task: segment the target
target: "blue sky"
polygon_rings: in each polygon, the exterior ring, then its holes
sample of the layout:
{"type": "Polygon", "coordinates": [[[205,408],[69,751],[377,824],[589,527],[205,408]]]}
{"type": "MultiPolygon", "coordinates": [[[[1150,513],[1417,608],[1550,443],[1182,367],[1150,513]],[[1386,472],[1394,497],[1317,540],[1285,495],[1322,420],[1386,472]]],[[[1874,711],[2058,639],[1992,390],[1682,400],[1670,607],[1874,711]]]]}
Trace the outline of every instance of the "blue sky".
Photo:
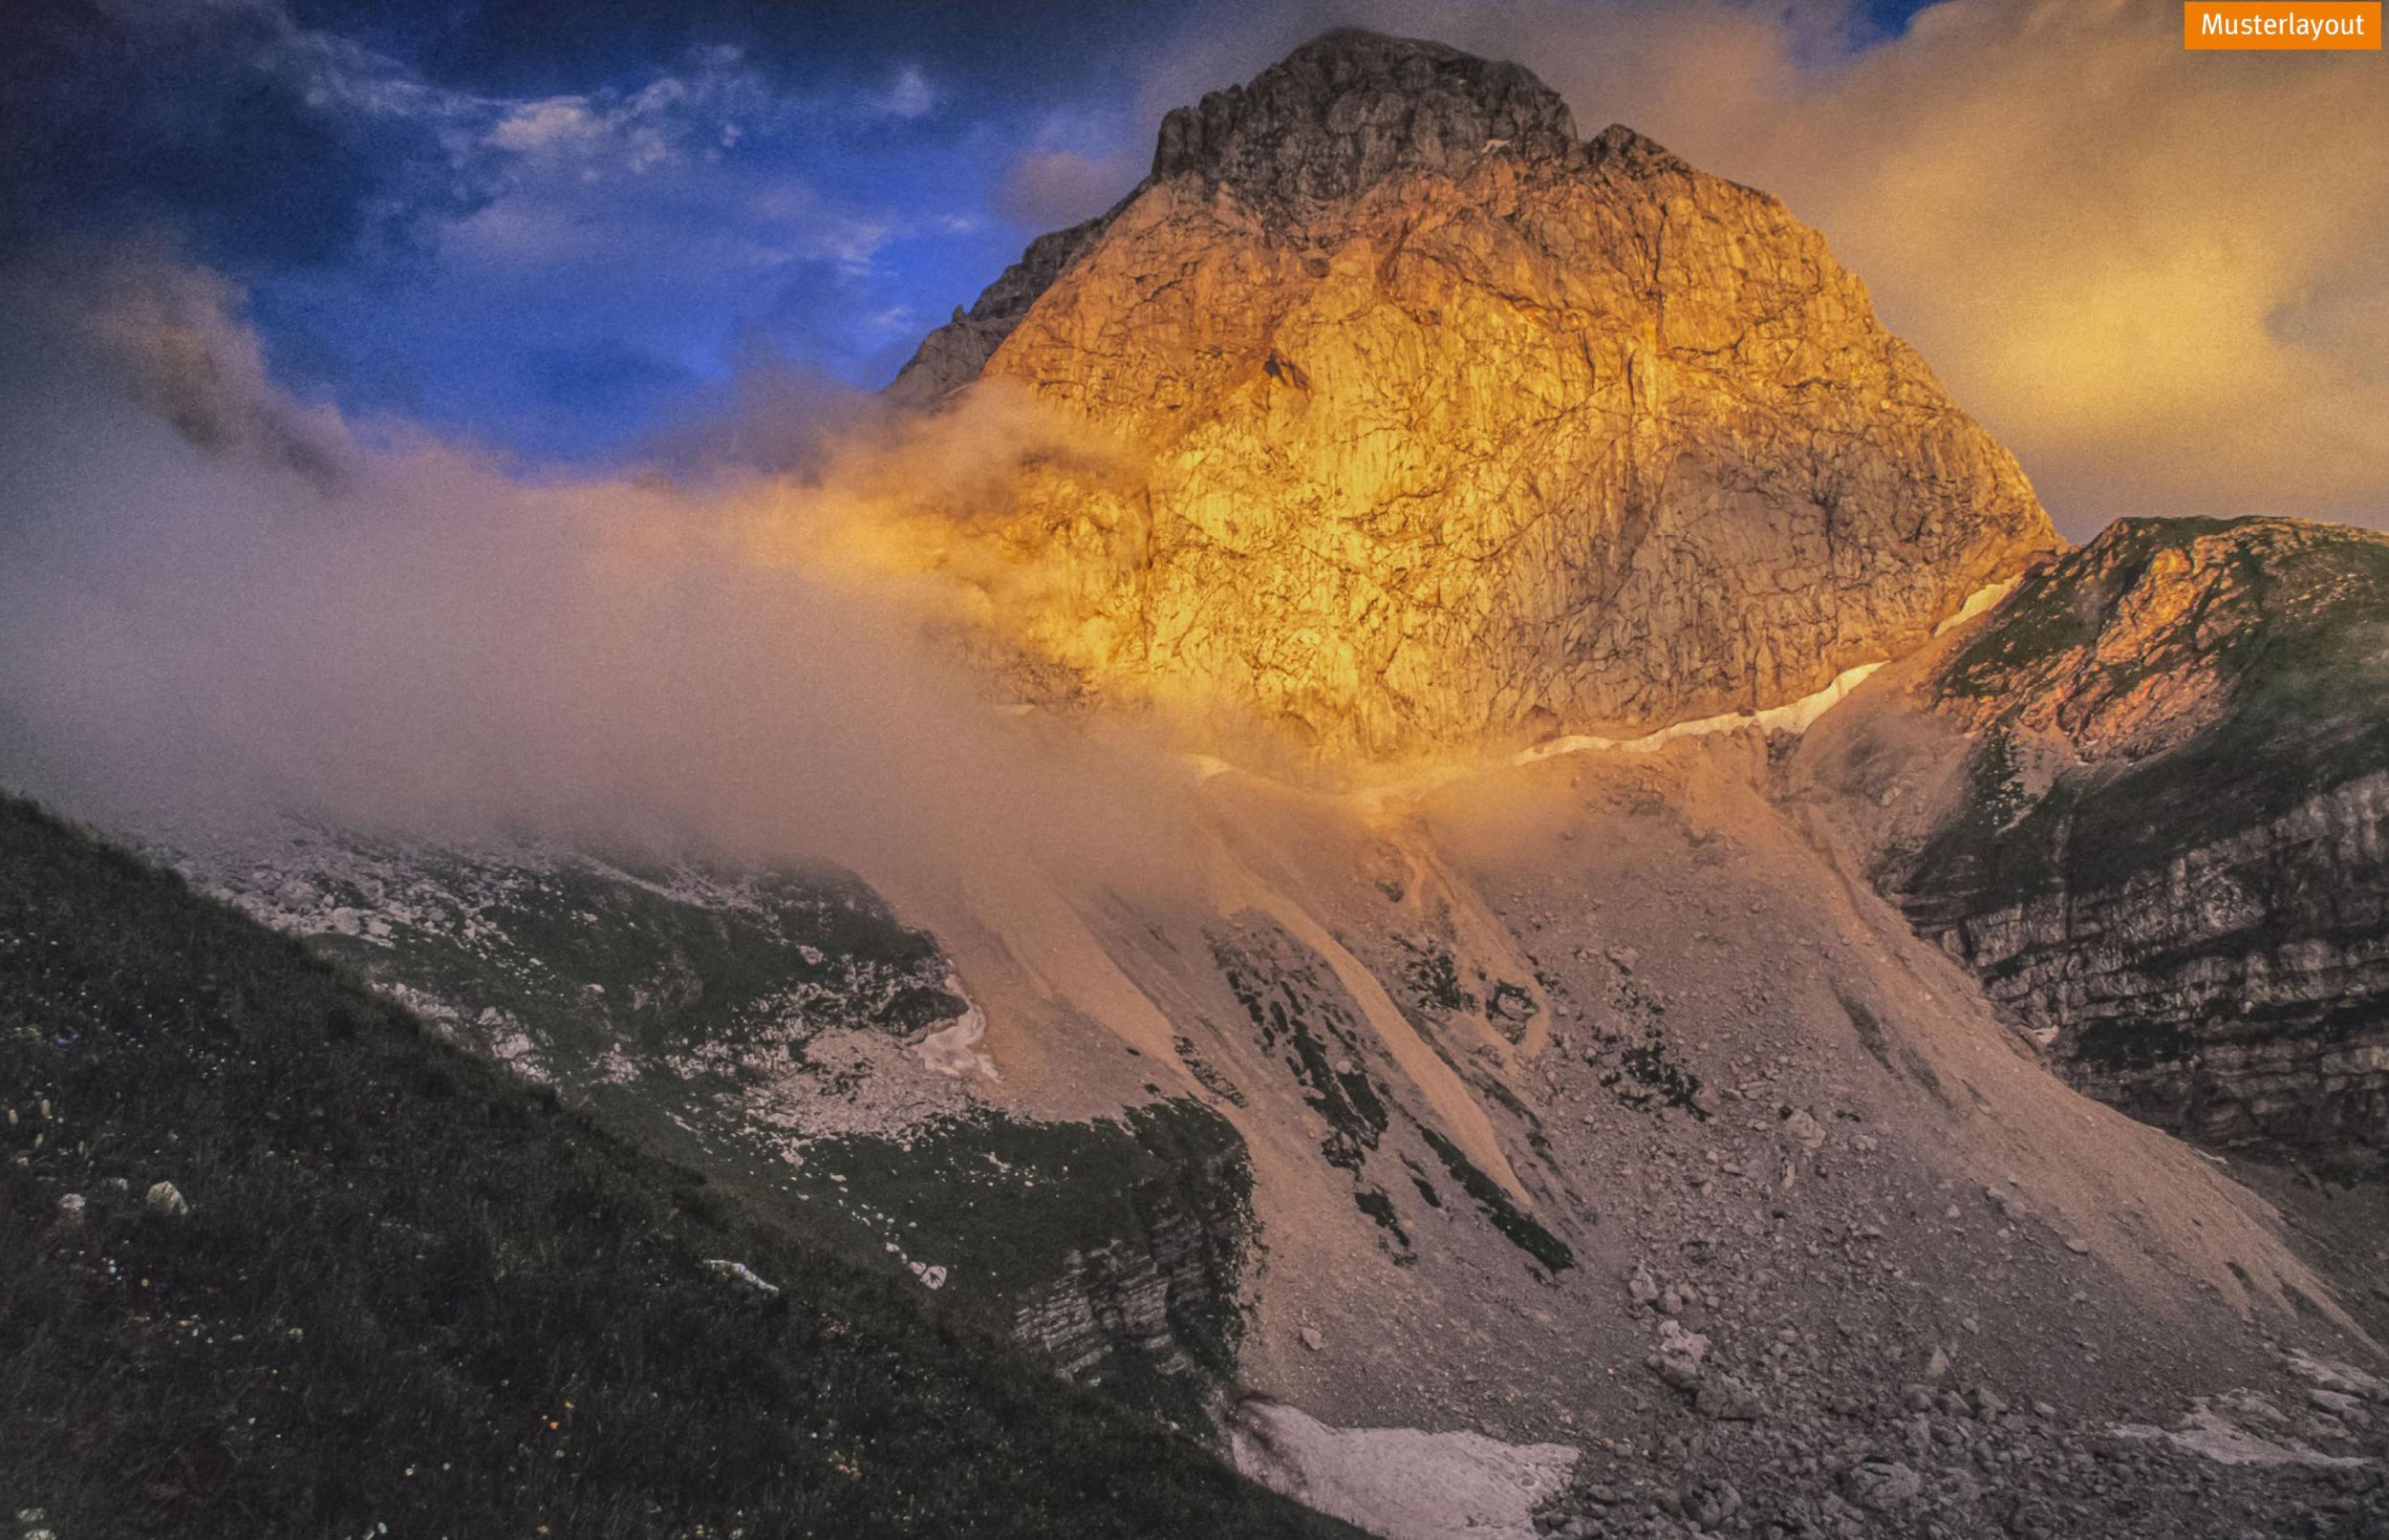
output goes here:
{"type": "MultiPolygon", "coordinates": [[[[885,383],[925,330],[972,298],[1034,234],[1097,211],[1142,172],[1173,54],[1219,26],[1287,20],[1265,7],[1226,11],[1191,0],[1092,4],[754,4],[696,0],[674,6],[558,0],[33,0],[0,108],[0,237],[21,246],[97,238],[156,242],[241,284],[278,380],[360,417],[392,414],[537,461],[602,462],[632,454],[678,420],[716,410],[741,371],[774,365],[869,389],[885,383]]],[[[1915,6],[1872,4],[1835,15],[1835,47],[1896,33],[1915,6]]]]}

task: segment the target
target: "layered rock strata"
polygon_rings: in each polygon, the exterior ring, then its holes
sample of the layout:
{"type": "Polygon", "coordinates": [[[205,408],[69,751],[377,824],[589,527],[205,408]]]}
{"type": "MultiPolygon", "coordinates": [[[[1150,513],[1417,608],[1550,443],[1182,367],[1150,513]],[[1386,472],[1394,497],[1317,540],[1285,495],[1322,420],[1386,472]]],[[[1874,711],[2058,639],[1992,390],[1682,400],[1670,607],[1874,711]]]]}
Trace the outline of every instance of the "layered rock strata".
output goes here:
{"type": "Polygon", "coordinates": [[[1859,793],[1875,833],[1874,874],[1923,930],[1978,970],[1994,1000],[2086,1090],[2143,1119],[2216,1144],[2263,1141],[2328,1158],[2372,1163],[2389,1144],[2389,542],[2372,533],[2287,520],[2120,522],[2090,545],[2044,567],[1898,699],[1877,702],[1803,746],[1804,773],[1859,793]]]}

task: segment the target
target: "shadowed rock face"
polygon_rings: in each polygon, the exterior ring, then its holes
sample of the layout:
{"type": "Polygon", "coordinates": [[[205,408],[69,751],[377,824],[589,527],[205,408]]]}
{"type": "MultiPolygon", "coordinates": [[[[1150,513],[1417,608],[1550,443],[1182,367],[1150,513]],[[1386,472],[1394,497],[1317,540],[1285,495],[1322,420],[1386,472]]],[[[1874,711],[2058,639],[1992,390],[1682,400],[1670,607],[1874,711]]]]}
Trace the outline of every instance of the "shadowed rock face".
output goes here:
{"type": "Polygon", "coordinates": [[[1001,527],[977,533],[1045,579],[997,593],[1001,639],[1066,691],[1251,710],[1293,727],[1330,757],[1388,754],[1574,732],[1627,732],[1800,698],[1849,667],[1911,648],[1977,588],[2009,576],[2055,538],[2012,459],[1949,401],[1920,358],[1877,324],[1862,286],[1775,199],[1702,174],[1624,127],[1578,142],[1566,106],[1524,70],[1425,44],[1340,32],[1166,121],[1151,177],[1108,215],[1041,241],[958,320],[929,337],[893,393],[929,405],[973,378],[1006,381],[1123,447],[1122,469],[1094,476],[1079,460],[1032,466],[1001,527]]]}
{"type": "Polygon", "coordinates": [[[2332,1159],[2376,1162],[2389,1143],[2389,542],[2370,533],[2285,520],[2124,522],[2039,572],[1917,685],[1903,707],[1966,736],[1924,751],[1880,716],[1802,749],[1883,814],[1874,872],[1923,931],[1972,965],[2011,1019],[2041,1039],[2080,1087],[2145,1120],[2215,1143],[2269,1142],[2332,1159]]]}
{"type": "Polygon", "coordinates": [[[1564,103],[1520,65],[1484,60],[1445,47],[1345,29],[1304,46],[1245,86],[1208,94],[1198,105],[1170,112],[1161,125],[1151,176],[1155,182],[1189,173],[1231,188],[1243,199],[1298,212],[1351,198],[1396,175],[1461,171],[1494,142],[1525,160],[1568,160],[1579,152],[1573,118],[1564,103]]]}

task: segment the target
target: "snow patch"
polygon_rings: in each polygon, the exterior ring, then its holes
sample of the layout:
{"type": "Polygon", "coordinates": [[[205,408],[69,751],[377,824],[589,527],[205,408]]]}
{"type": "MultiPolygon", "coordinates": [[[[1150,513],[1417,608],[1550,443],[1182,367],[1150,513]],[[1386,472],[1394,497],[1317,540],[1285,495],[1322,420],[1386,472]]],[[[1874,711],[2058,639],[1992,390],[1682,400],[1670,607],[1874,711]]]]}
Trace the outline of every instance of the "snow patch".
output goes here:
{"type": "MultiPolygon", "coordinates": [[[[1382,812],[1392,800],[1421,797],[1445,785],[1498,768],[1528,765],[1554,758],[1582,753],[1649,754],[1675,740],[1754,728],[1767,733],[1801,734],[1883,665],[1883,659],[1846,668],[1823,688],[1798,699],[1766,709],[1738,711],[1673,723],[1638,737],[1623,738],[1595,735],[1572,735],[1542,741],[1500,759],[1442,764],[1352,791],[1348,800],[1370,814],[1382,812]]],[[[1209,755],[1183,756],[1200,782],[1237,768],[1209,755]]]]}
{"type": "Polygon", "coordinates": [[[1938,624],[1931,634],[1939,636],[1993,607],[2006,598],[2021,581],[2021,574],[2002,582],[1987,586],[1970,594],[1960,610],[1938,624]]]}
{"type": "Polygon", "coordinates": [[[974,1070],[990,1080],[1000,1080],[993,1059],[976,1047],[985,1035],[986,1020],[979,1005],[968,996],[958,977],[949,972],[943,983],[947,992],[965,1001],[965,1010],[951,1025],[928,1035],[915,1048],[925,1067],[957,1080],[968,1077],[974,1070]]]}
{"type": "Polygon", "coordinates": [[[1537,1540],[1532,1519],[1537,1507],[1564,1488],[1581,1451],[1567,1444],[1510,1444],[1474,1432],[1431,1433],[1410,1428],[1336,1428],[1280,1403],[1252,1400],[1237,1409],[1231,1435],[1232,1460],[1240,1473],[1307,1506],[1390,1540],[1537,1540]]]}
{"type": "Polygon", "coordinates": [[[2117,1436],[2138,1440],[2160,1440],[2222,1465],[2235,1466],[2300,1465],[2339,1468],[2362,1466],[2371,1463],[2363,1458],[2327,1454],[2284,1432],[2261,1435],[2244,1424],[2249,1422],[2286,1424],[2279,1411],[2258,1395],[2241,1391],[2226,1398],[2229,1414],[2201,1400],[2179,1427],[2170,1429],[2137,1423],[2119,1423],[2111,1429],[2117,1436]]]}
{"type": "Polygon", "coordinates": [[[1847,669],[1821,690],[1783,705],[1752,712],[1734,712],[1675,723],[1637,738],[1623,739],[1588,735],[1562,737],[1518,752],[1510,762],[1521,765],[1566,754],[1605,751],[1647,754],[1675,739],[1754,727],[1770,732],[1801,733],[1883,665],[1878,660],[1847,669]]]}

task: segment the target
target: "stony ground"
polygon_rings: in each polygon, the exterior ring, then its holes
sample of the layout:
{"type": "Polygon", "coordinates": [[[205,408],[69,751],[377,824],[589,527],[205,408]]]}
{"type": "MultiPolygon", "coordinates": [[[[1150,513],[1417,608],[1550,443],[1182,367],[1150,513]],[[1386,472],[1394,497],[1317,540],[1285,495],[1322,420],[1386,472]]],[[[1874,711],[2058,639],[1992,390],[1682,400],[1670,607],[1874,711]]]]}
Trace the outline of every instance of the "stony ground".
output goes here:
{"type": "MultiPolygon", "coordinates": [[[[1763,1318],[1712,1307],[1753,1281],[1729,1260],[1715,1287],[1638,1265],[1618,1287],[1620,1307],[1651,1330],[1647,1421],[1628,1434],[1587,1439],[1570,1487],[1537,1510],[1535,1529],[1573,1540],[1618,1535],[1891,1536],[1896,1535],[2369,1537],[2389,1534],[2389,1384],[2364,1371],[2274,1344],[2273,1362],[2246,1388],[2192,1397],[2172,1416],[2161,1392],[2135,1412],[2099,1389],[2106,1359],[2121,1352],[2145,1360],[2171,1355],[2185,1386],[2213,1374],[2213,1344],[2074,1333],[2083,1375],[2063,1382],[2019,1375],[2011,1357],[1967,1334],[1944,1346],[1922,1321],[1910,1332],[1779,1324],[1818,1318],[1816,1304],[1863,1293],[1865,1268],[1820,1267],[1812,1289],[1763,1318]]],[[[2330,1247],[2378,1253],[2377,1194],[2310,1189],[2292,1227],[2330,1247]]],[[[2294,1176],[2264,1170],[2254,1184],[2275,1192],[2300,1187],[2294,1176]]]]}
{"type": "MultiPolygon", "coordinates": [[[[1323,1450],[1363,1446],[1329,1431],[1402,1427],[1581,1450],[1572,1485],[1541,1512],[1562,1533],[2358,1535],[2382,1531],[2378,1388],[2346,1364],[2378,1370],[2381,1207],[2366,1194],[2219,1162],[2076,1096],[1993,1018],[1967,974],[1837,863],[1833,833],[1769,801],[1765,744],[1734,735],[1649,756],[1579,755],[1446,783],[1412,802],[1337,802],[1220,778],[1203,793],[1234,866],[1201,905],[1179,896],[937,915],[936,973],[987,1005],[988,1098],[1059,1130],[1087,1118],[1062,1101],[1108,1084],[1208,1105],[1250,1152],[1258,1236],[1242,1274],[1238,1385],[1319,1420],[1323,1450]],[[1436,1082],[1474,1108],[1474,1134],[1433,1099],[1436,1082]],[[1165,1059],[1147,1022],[1123,1009],[1165,1014],[1165,1059]]],[[[1066,1200],[1065,1170],[1109,1166],[1082,1149],[1004,1148],[957,1168],[1066,1200]]],[[[935,1226],[1002,1219],[903,1190],[874,1196],[905,1254],[935,1226]]],[[[983,1245],[937,1251],[954,1295],[992,1265],[983,1245]]],[[[889,1074],[936,1080],[907,1046],[917,1031],[893,1034],[889,1074]]],[[[1185,1304],[1165,1270],[1147,1280],[1155,1324],[1185,1304]]],[[[816,1138],[797,1175],[853,1176],[816,1138]]],[[[1523,1505],[1470,1540],[1526,1540],[1523,1505]]],[[[921,1194],[988,1195],[935,1181],[921,1194]]]]}
{"type": "MultiPolygon", "coordinates": [[[[2389,1488],[2378,1466],[2385,1444],[2373,1420],[2389,1415],[2383,1397],[2288,1406],[2250,1399],[2231,1408],[2249,1426],[2243,1440],[2212,1443],[2215,1451],[2236,1451],[2237,1464],[2155,1437],[2065,1418],[2047,1402],[2013,1405],[1988,1387],[1947,1373],[1885,1395],[1881,1381],[1839,1381],[1823,1376],[1785,1387],[1778,1408],[1747,1422],[1666,1420],[1645,1439],[1602,1441],[1586,1451],[1571,1488],[1537,1514],[1538,1531],[1564,1536],[1747,1534],[1769,1536],[1984,1535],[2044,1536],[2376,1537],[2389,1530],[2389,1488]],[[2282,1461],[2271,1450],[2344,1450],[2282,1461]]],[[[1786,1344],[1797,1376],[1801,1347],[1786,1344]]]]}
{"type": "MultiPolygon", "coordinates": [[[[2389,1269],[2375,1194],[2198,1153],[2067,1093],[1982,1008],[1966,976],[1833,871],[1811,836],[1742,803],[1748,784],[1690,754],[1677,764],[1577,766],[1521,831],[1473,827],[1465,798],[1420,815],[1522,953],[1549,1008],[1548,1039],[1508,1082],[1533,1110],[1539,1212],[1591,1216],[1567,1231],[1582,1263],[1536,1302],[1445,1288],[1423,1317],[1371,1325],[1329,1296],[1310,1301],[1326,1329],[1289,1380],[1334,1404],[1332,1359],[1364,1360],[1386,1336],[1415,1356],[1335,1407],[1346,1422],[1394,1403],[1420,1425],[1476,1427],[1515,1441],[1565,1441],[1583,1450],[1568,1491],[1542,1507],[1537,1528],[1562,1534],[2366,1535],[2389,1533],[2384,1395],[2376,1349],[2389,1269]]],[[[1513,809],[1536,794],[1512,784],[1498,795],[1513,809]]]]}

